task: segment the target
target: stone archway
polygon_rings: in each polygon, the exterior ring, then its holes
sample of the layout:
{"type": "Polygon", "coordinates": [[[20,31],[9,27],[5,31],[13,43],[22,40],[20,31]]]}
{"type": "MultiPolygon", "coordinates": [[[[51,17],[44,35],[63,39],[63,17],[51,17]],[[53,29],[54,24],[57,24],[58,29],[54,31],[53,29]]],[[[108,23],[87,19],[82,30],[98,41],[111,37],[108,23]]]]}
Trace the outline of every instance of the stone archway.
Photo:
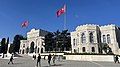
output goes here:
{"type": "Polygon", "coordinates": [[[34,42],[31,42],[30,47],[30,53],[33,53],[34,52],[34,48],[35,44],[34,42]]]}

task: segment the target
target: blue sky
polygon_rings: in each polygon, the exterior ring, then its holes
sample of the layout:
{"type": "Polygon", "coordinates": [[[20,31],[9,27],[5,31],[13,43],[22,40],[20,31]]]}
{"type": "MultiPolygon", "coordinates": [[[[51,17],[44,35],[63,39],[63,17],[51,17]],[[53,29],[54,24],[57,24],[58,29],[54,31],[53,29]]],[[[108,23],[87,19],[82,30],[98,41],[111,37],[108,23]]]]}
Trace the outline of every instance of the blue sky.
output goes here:
{"type": "Polygon", "coordinates": [[[32,28],[41,29],[42,29],[53,32],[59,29],[59,30],[63,30],[64,20],[64,15],[61,15],[58,19],[56,16],[56,11],[59,9],[66,3],[67,7],[66,17],[67,19],[67,23],[66,25],[68,30],[71,31],[75,30],[75,29],[78,25],[85,24],[96,24],[101,25],[112,24],[116,24],[118,27],[120,24],[120,0],[0,0],[0,38],[6,37],[4,38],[10,37],[10,41],[12,41],[14,36],[17,34],[26,35],[26,32],[30,31],[32,28]],[[26,28],[21,28],[21,23],[26,20],[29,20],[29,26],[26,28]]]}

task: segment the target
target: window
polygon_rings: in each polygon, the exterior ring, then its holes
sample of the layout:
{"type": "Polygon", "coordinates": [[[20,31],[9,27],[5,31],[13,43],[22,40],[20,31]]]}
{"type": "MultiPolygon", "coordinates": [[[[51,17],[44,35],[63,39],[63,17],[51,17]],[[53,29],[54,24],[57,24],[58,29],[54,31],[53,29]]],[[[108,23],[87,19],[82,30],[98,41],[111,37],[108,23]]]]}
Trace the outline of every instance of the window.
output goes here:
{"type": "Polygon", "coordinates": [[[92,48],[92,52],[95,52],[95,48],[93,46],[92,48]]]}
{"type": "Polygon", "coordinates": [[[74,48],[74,53],[76,53],[76,50],[74,48]]]}
{"type": "Polygon", "coordinates": [[[23,44],[23,49],[25,46],[25,44],[23,44]]]}
{"type": "Polygon", "coordinates": [[[77,46],[79,43],[79,32],[77,35],[77,46]]]}
{"type": "Polygon", "coordinates": [[[109,33],[107,36],[107,43],[109,44],[111,42],[109,33]]]}
{"type": "Polygon", "coordinates": [[[104,34],[103,37],[103,43],[106,43],[106,38],[104,34]]]}
{"type": "Polygon", "coordinates": [[[91,33],[89,34],[90,42],[91,43],[93,43],[94,42],[93,33],[91,33]]]}
{"type": "Polygon", "coordinates": [[[86,51],[85,47],[83,47],[82,50],[84,53],[86,51]]]}
{"type": "Polygon", "coordinates": [[[73,44],[75,47],[75,39],[73,39],[73,44]]]}
{"type": "Polygon", "coordinates": [[[81,38],[81,42],[84,43],[86,42],[86,38],[84,33],[82,33],[81,38]]]}
{"type": "Polygon", "coordinates": [[[79,47],[78,49],[78,54],[79,52],[79,47]]]}

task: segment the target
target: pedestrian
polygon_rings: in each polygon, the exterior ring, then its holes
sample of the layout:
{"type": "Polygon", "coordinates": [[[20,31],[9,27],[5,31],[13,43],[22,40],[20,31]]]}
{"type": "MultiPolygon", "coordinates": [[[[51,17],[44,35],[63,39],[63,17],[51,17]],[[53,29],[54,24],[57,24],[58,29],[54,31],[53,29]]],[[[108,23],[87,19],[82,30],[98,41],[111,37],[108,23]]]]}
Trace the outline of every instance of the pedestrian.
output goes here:
{"type": "Polygon", "coordinates": [[[34,61],[34,57],[35,57],[33,54],[33,59],[34,61]]]}
{"type": "Polygon", "coordinates": [[[116,55],[114,55],[114,61],[116,64],[116,55]]]}
{"type": "Polygon", "coordinates": [[[50,65],[51,60],[51,54],[49,54],[48,57],[48,61],[49,67],[51,64],[50,65]]]}
{"type": "Polygon", "coordinates": [[[46,55],[45,57],[44,55],[44,61],[45,59],[46,55]]]}
{"type": "Polygon", "coordinates": [[[13,65],[13,53],[12,56],[11,56],[9,61],[8,64],[11,62],[13,65]]]}
{"type": "Polygon", "coordinates": [[[116,57],[116,62],[114,63],[118,62],[119,64],[119,59],[117,54],[116,57]]]}
{"type": "Polygon", "coordinates": [[[55,66],[55,60],[56,58],[54,54],[53,55],[53,59],[52,57],[53,63],[55,66]]]}
{"type": "Polygon", "coordinates": [[[60,61],[60,55],[58,55],[58,61],[60,61]]]}
{"type": "Polygon", "coordinates": [[[36,55],[34,55],[34,60],[36,60],[36,55]]]}
{"type": "Polygon", "coordinates": [[[39,65],[39,67],[41,67],[41,56],[42,55],[38,54],[37,61],[37,67],[38,67],[38,63],[39,65]]]}

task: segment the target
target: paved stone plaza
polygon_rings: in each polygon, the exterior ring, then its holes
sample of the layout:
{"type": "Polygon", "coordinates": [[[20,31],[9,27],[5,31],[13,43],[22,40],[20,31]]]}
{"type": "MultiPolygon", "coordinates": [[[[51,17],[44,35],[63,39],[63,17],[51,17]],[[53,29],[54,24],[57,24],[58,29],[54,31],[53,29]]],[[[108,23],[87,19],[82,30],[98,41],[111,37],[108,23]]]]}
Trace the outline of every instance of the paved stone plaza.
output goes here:
{"type": "MultiPolygon", "coordinates": [[[[97,62],[83,61],[57,61],[56,66],[51,65],[53,66],[50,67],[120,67],[120,64],[116,63],[116,64],[113,62],[97,62]]],[[[7,64],[9,60],[5,59],[0,59],[0,67],[35,67],[36,63],[36,61],[31,59],[33,58],[32,57],[24,56],[25,57],[21,57],[14,59],[14,64],[8,64],[10,65],[7,64]]],[[[47,63],[47,60],[42,59],[42,67],[49,67],[47,63]]]]}

